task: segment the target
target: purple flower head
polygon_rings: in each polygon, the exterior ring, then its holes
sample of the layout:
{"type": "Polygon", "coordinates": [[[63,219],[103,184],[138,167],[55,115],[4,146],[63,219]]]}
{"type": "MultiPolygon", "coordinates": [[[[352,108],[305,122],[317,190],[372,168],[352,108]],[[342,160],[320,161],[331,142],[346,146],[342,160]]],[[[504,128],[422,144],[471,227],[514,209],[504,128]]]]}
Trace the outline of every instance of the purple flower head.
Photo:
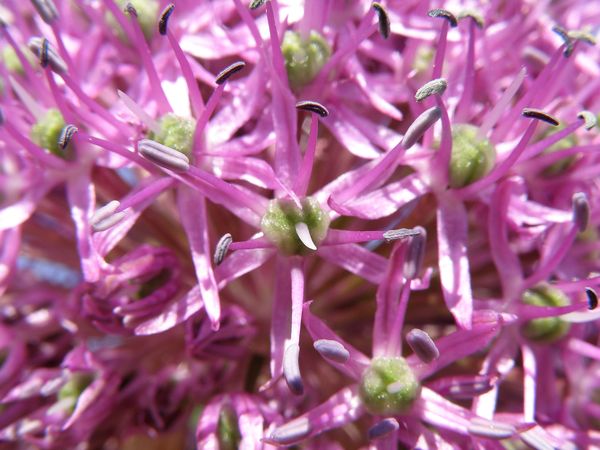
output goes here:
{"type": "Polygon", "coordinates": [[[600,107],[597,12],[593,4],[573,0],[452,3],[409,1],[282,0],[210,2],[7,0],[0,6],[0,437],[4,444],[49,448],[269,448],[293,444],[308,448],[594,448],[599,446],[597,385],[598,335],[598,111],[600,107]]]}

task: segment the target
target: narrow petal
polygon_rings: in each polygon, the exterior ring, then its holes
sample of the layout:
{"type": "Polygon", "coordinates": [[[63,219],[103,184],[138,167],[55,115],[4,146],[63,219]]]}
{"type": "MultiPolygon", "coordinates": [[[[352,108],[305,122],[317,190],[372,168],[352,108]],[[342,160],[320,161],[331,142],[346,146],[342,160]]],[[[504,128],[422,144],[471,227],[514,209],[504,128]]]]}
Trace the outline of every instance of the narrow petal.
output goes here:
{"type": "Polygon", "coordinates": [[[442,287],[446,304],[452,313],[457,323],[464,328],[470,328],[473,309],[468,256],[467,257],[467,235],[468,231],[467,216],[464,205],[448,192],[444,198],[440,198],[437,214],[439,266],[442,287]]]}
{"type": "Polygon", "coordinates": [[[190,317],[195,314],[203,308],[203,301],[200,289],[197,285],[185,295],[170,305],[162,314],[142,323],[135,328],[135,334],[140,335],[147,335],[154,334],[166,331],[185,321],[190,317]]]}
{"type": "Polygon", "coordinates": [[[100,258],[93,244],[90,224],[89,219],[93,214],[95,207],[95,190],[90,178],[89,173],[84,173],[74,177],[67,183],[67,189],[68,197],[71,209],[71,216],[75,224],[76,230],[76,236],[83,274],[86,281],[91,282],[97,281],[100,275],[100,258]]]}
{"type": "Polygon", "coordinates": [[[322,404],[312,409],[307,413],[275,429],[273,433],[264,440],[269,443],[290,445],[312,437],[330,429],[337,428],[355,420],[362,415],[363,411],[361,404],[356,391],[356,386],[345,388],[339,391],[322,404]]]}
{"type": "Polygon", "coordinates": [[[380,283],[383,278],[387,262],[385,258],[372,252],[361,246],[354,244],[345,244],[336,246],[323,246],[318,249],[317,253],[326,260],[347,270],[357,275],[374,284],[380,283]]]}
{"type": "Polygon", "coordinates": [[[219,329],[220,309],[220,303],[217,284],[212,269],[211,259],[212,254],[208,236],[208,229],[205,205],[205,199],[196,192],[183,186],[178,189],[178,204],[180,217],[188,238],[200,291],[206,310],[214,329],[219,329]]]}

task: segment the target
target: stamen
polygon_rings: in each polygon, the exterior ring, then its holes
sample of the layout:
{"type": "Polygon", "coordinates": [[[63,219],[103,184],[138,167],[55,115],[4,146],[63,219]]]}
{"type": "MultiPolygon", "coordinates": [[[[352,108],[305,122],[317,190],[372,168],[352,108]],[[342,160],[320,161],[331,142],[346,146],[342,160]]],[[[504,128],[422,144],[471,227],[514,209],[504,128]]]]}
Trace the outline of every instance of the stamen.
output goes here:
{"type": "Polygon", "coordinates": [[[167,26],[170,17],[174,10],[174,4],[170,4],[164,9],[159,21],[159,34],[167,36],[170,45],[180,66],[183,76],[188,87],[191,107],[195,117],[201,116],[204,106],[204,102],[196,79],[186,55],[181,48],[177,39],[170,31],[167,26]]]}
{"type": "Polygon", "coordinates": [[[28,45],[29,49],[39,58],[42,67],[50,66],[53,71],[58,74],[61,74],[67,71],[67,67],[65,62],[58,54],[46,38],[34,37],[29,40],[28,45]]]}
{"type": "Polygon", "coordinates": [[[586,287],[585,289],[587,298],[588,300],[588,308],[589,310],[593,310],[597,308],[598,304],[598,297],[594,289],[590,287],[586,287]]]}
{"type": "Polygon", "coordinates": [[[226,255],[233,240],[231,234],[227,233],[220,238],[217,244],[213,257],[213,261],[216,266],[220,265],[226,255]]]}
{"type": "Polygon", "coordinates": [[[541,110],[533,108],[524,108],[522,111],[522,115],[525,117],[532,118],[543,121],[551,125],[555,126],[559,126],[559,121],[555,118],[541,110]]]}
{"type": "Polygon", "coordinates": [[[464,10],[458,14],[458,19],[461,20],[467,18],[471,18],[477,26],[481,29],[484,27],[485,23],[483,16],[477,11],[473,9],[468,9],[464,10]]]}
{"type": "Polygon", "coordinates": [[[589,203],[587,197],[585,193],[580,192],[573,195],[572,200],[573,221],[577,226],[580,232],[583,232],[587,227],[589,220],[590,212],[589,203]]]}
{"type": "Polygon", "coordinates": [[[58,12],[52,0],[31,0],[34,7],[37,11],[40,16],[45,23],[50,24],[58,18],[58,12]]]}
{"type": "Polygon", "coordinates": [[[512,425],[494,421],[490,421],[480,418],[473,418],[468,427],[468,432],[473,435],[493,439],[503,439],[511,437],[516,433],[516,429],[512,425]]]}
{"type": "Polygon", "coordinates": [[[295,226],[296,233],[301,242],[308,248],[312,250],[318,250],[310,234],[310,231],[307,224],[303,222],[297,222],[295,226]]]}
{"type": "Polygon", "coordinates": [[[558,35],[563,39],[565,47],[564,53],[565,57],[569,57],[572,53],[574,49],[573,41],[565,29],[558,25],[554,25],[551,30],[558,35]]]}
{"type": "Polygon", "coordinates": [[[180,172],[187,171],[190,167],[188,158],[184,154],[159,143],[148,139],[145,139],[138,142],[138,151],[142,156],[160,166],[167,169],[180,172]]]}
{"type": "Polygon", "coordinates": [[[393,418],[388,418],[383,420],[382,420],[373,426],[368,430],[368,439],[371,440],[382,438],[399,429],[399,423],[393,418]]]}
{"type": "Polygon", "coordinates": [[[303,439],[311,432],[311,428],[309,418],[303,417],[294,420],[275,429],[269,439],[278,444],[289,444],[303,439]]]}
{"type": "Polygon", "coordinates": [[[131,2],[129,2],[125,5],[124,12],[125,12],[129,14],[131,16],[137,18],[138,16],[137,10],[131,2]]]}
{"type": "Polygon", "coordinates": [[[260,7],[265,3],[266,3],[266,0],[252,0],[249,5],[249,9],[254,10],[254,9],[258,9],[260,7]]]}
{"type": "Polygon", "coordinates": [[[440,108],[436,106],[427,110],[418,116],[409,127],[401,142],[402,147],[407,150],[415,144],[424,134],[441,116],[441,112],[440,108]]]}
{"type": "Polygon", "coordinates": [[[597,124],[597,118],[592,112],[585,110],[578,113],[577,117],[583,120],[584,120],[584,127],[586,130],[590,130],[594,128],[597,124]]]}
{"type": "Polygon", "coordinates": [[[350,354],[348,350],[339,342],[334,340],[324,339],[320,339],[314,342],[313,346],[317,352],[326,359],[330,360],[334,362],[343,364],[347,362],[350,358],[350,354]]]}
{"type": "Polygon", "coordinates": [[[311,101],[305,100],[307,101],[301,101],[296,103],[296,108],[304,111],[313,112],[324,118],[328,116],[329,112],[326,107],[321,104],[317,102],[311,101]]]}
{"type": "Polygon", "coordinates": [[[239,61],[232,64],[219,73],[216,78],[215,81],[216,84],[220,85],[224,83],[234,74],[238,72],[244,68],[246,64],[242,61],[239,61]]]}
{"type": "Polygon", "coordinates": [[[372,5],[373,8],[376,12],[378,16],[379,30],[380,33],[383,38],[386,39],[389,37],[390,31],[390,21],[387,12],[381,4],[375,1],[372,5]]]}
{"type": "Polygon", "coordinates": [[[568,37],[574,40],[581,41],[589,45],[595,46],[597,42],[595,36],[590,33],[586,31],[578,30],[572,30],[567,33],[568,37]]]}
{"type": "Polygon", "coordinates": [[[158,27],[159,33],[163,36],[167,34],[167,31],[168,21],[170,17],[174,10],[175,6],[172,2],[170,4],[166,6],[161,14],[159,21],[158,27]]]}
{"type": "Polygon", "coordinates": [[[420,232],[416,229],[408,229],[402,228],[400,229],[390,230],[383,232],[383,238],[388,242],[389,242],[409,237],[417,236],[420,232]]]}
{"type": "Polygon", "coordinates": [[[439,18],[437,17],[443,18],[447,20],[451,27],[456,27],[458,23],[457,19],[456,18],[453,14],[446,10],[442,9],[435,9],[428,12],[428,16],[435,18],[439,18]]]}
{"type": "Polygon", "coordinates": [[[426,244],[426,233],[425,229],[419,226],[414,228],[418,233],[413,236],[409,245],[403,268],[403,275],[405,278],[410,280],[415,278],[419,273],[423,262],[426,244]]]}
{"type": "Polygon", "coordinates": [[[406,341],[418,358],[425,363],[429,363],[439,358],[440,354],[438,349],[431,337],[424,331],[419,329],[412,329],[406,336],[406,341]]]}
{"type": "Polygon", "coordinates": [[[69,144],[72,138],[79,129],[73,125],[69,124],[63,128],[61,132],[58,140],[58,144],[61,150],[65,150],[69,144]]]}
{"type": "Polygon", "coordinates": [[[120,205],[120,201],[114,200],[95,211],[90,220],[90,224],[94,231],[98,232],[106,230],[120,222],[126,215],[125,211],[116,212],[120,205]]]}
{"type": "Polygon", "coordinates": [[[447,80],[443,78],[439,78],[430,81],[417,90],[415,97],[416,101],[420,102],[424,100],[430,96],[435,94],[442,95],[445,91],[447,87],[447,80]]]}
{"type": "Polygon", "coordinates": [[[283,364],[283,375],[290,390],[293,394],[302,395],[304,390],[303,384],[299,368],[299,344],[291,344],[285,349],[283,364]]]}

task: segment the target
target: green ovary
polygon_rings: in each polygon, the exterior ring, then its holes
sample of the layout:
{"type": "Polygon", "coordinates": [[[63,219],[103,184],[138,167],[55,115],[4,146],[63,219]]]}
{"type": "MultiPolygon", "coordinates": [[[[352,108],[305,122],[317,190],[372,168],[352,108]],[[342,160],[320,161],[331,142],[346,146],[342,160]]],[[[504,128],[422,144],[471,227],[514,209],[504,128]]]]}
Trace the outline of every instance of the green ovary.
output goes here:
{"type": "Polygon", "coordinates": [[[302,242],[297,235],[295,227],[298,223],[306,223],[313,241],[317,245],[324,239],[327,233],[329,225],[329,218],[314,199],[306,198],[301,201],[302,208],[300,209],[292,200],[272,200],[261,222],[261,228],[266,237],[278,247],[284,254],[291,255],[305,254],[309,250],[302,242]]]}
{"type": "MultiPolygon", "coordinates": [[[[137,20],[139,23],[146,40],[149,41],[157,27],[157,23],[159,12],[159,2],[156,0],[115,0],[121,10],[125,9],[127,3],[131,3],[135,9],[137,14],[137,20]]],[[[113,29],[121,40],[125,41],[126,37],[123,31],[117,21],[112,14],[107,13],[107,20],[109,24],[113,29]]]]}
{"type": "Polygon", "coordinates": [[[292,88],[297,89],[309,83],[314,79],[331,55],[331,49],[323,37],[315,31],[311,31],[308,39],[303,39],[298,32],[288,31],[284,35],[282,46],[281,48],[284,59],[289,81],[292,88]]]}
{"type": "MultiPolygon", "coordinates": [[[[528,321],[522,328],[522,332],[525,337],[533,341],[549,343],[555,341],[564,337],[569,330],[571,325],[558,317],[546,317],[528,321]]],[[[545,285],[543,285],[527,290],[523,295],[523,302],[528,305],[544,307],[557,307],[568,306],[570,303],[568,298],[560,291],[545,285]]]]}
{"type": "MultiPolygon", "coordinates": [[[[542,174],[547,177],[557,176],[561,174],[571,167],[577,158],[576,155],[572,155],[560,159],[550,165],[543,170],[542,174]]],[[[554,152],[574,147],[578,144],[575,135],[569,135],[546,149],[543,153],[545,155],[554,153],[554,152]]],[[[545,139],[555,132],[557,132],[565,128],[564,124],[547,131],[540,136],[540,140],[545,139]]]]}
{"type": "MultiPolygon", "coordinates": [[[[24,74],[24,69],[14,49],[10,46],[6,46],[2,51],[1,59],[9,72],[14,73],[21,75],[24,74]]],[[[27,49],[23,49],[22,53],[25,57],[31,64],[31,66],[36,67],[35,60],[31,52],[27,49]]]]}
{"type": "Polygon", "coordinates": [[[218,421],[218,434],[219,450],[233,450],[238,449],[241,440],[241,436],[235,413],[231,407],[225,406],[220,410],[218,421]]]}
{"type": "Polygon", "coordinates": [[[460,124],[453,127],[452,138],[452,150],[450,162],[450,186],[453,188],[460,188],[479,180],[489,172],[495,163],[495,150],[491,143],[487,139],[477,136],[478,128],[472,125],[466,124],[460,124]]]}
{"type": "Polygon", "coordinates": [[[58,141],[62,130],[65,126],[65,122],[60,112],[56,109],[49,109],[46,113],[37,123],[32,126],[31,133],[31,138],[33,142],[39,146],[48,150],[52,153],[58,156],[63,156],[63,151],[59,146],[58,141]]]}
{"type": "Polygon", "coordinates": [[[58,391],[58,399],[63,401],[68,400],[70,401],[69,406],[72,411],[74,409],[79,397],[82,393],[93,381],[93,377],[91,374],[79,373],[74,373],[67,383],[58,391]]]}
{"type": "Polygon", "coordinates": [[[420,46],[417,50],[414,60],[413,65],[413,69],[419,73],[423,73],[431,69],[432,61],[433,63],[434,51],[428,46],[420,46]]]}
{"type": "Polygon", "coordinates": [[[420,396],[421,388],[419,381],[405,359],[401,357],[383,357],[372,360],[371,365],[365,371],[362,376],[359,387],[359,395],[364,406],[371,414],[389,416],[401,414],[408,411],[420,396]],[[388,386],[394,384],[394,393],[388,392],[388,386]]]}
{"type": "Polygon", "coordinates": [[[158,134],[150,133],[148,137],[166,146],[176,150],[186,155],[190,155],[193,144],[194,133],[196,124],[193,119],[181,117],[170,113],[163,116],[159,121],[159,126],[160,130],[158,134]]]}

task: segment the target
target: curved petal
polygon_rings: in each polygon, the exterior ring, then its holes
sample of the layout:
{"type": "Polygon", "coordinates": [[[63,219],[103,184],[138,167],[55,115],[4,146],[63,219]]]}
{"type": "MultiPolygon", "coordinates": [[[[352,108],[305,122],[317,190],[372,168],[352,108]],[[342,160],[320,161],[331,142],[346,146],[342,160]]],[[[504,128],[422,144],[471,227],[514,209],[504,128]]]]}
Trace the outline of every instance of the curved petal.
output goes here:
{"type": "Polygon", "coordinates": [[[196,192],[181,185],[178,191],[178,205],[180,217],[188,238],[201,296],[214,330],[218,329],[220,316],[220,302],[218,289],[212,268],[212,254],[209,245],[207,221],[205,206],[205,199],[196,192]]]}
{"type": "Polygon", "coordinates": [[[437,217],[438,239],[438,250],[440,277],[445,301],[459,326],[463,328],[471,328],[473,305],[467,249],[467,236],[468,230],[467,213],[463,204],[449,192],[439,196],[437,217]]]}
{"type": "Polygon", "coordinates": [[[323,246],[318,249],[317,253],[326,260],[347,270],[357,275],[374,284],[379,284],[383,279],[387,264],[387,260],[383,257],[370,251],[364,247],[354,244],[345,244],[334,246],[323,246]]]}

